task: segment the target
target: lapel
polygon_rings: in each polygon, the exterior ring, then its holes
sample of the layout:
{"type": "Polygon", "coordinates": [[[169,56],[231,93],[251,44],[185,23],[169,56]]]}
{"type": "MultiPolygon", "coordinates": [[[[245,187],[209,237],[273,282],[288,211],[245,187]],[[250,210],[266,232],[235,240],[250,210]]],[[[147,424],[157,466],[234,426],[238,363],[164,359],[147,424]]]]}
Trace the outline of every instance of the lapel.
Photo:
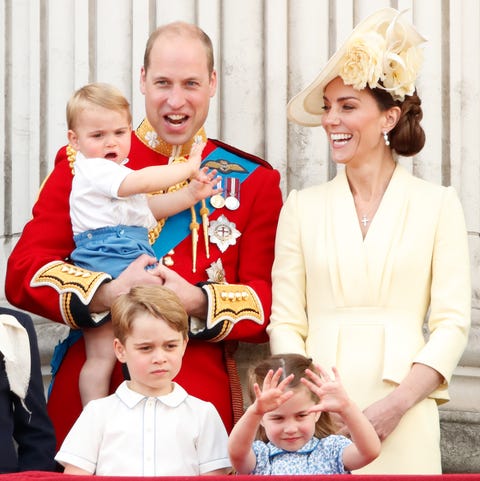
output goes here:
{"type": "Polygon", "coordinates": [[[332,286],[337,305],[346,307],[351,306],[362,306],[381,305],[386,301],[395,259],[396,247],[400,241],[404,227],[408,205],[409,180],[412,176],[398,163],[365,238],[363,240],[357,217],[353,197],[344,171],[340,172],[329,184],[327,196],[328,207],[326,211],[328,216],[327,225],[331,236],[327,235],[327,248],[332,286]]]}

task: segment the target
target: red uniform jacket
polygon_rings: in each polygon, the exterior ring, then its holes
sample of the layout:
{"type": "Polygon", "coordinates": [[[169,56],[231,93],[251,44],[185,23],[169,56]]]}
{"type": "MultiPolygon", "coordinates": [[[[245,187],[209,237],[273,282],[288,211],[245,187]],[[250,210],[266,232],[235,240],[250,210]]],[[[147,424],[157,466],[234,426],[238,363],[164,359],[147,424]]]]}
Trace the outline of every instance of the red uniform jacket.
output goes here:
{"type": "MultiPolygon", "coordinates": [[[[224,227],[236,229],[241,235],[223,245],[224,253],[219,248],[217,235],[210,236],[210,259],[206,257],[201,218],[197,252],[196,273],[192,269],[192,241],[187,229],[191,221],[190,213],[173,229],[176,234],[179,226],[185,229],[186,237],[177,240],[169,257],[173,262],[172,268],[191,283],[207,282],[209,278],[206,269],[221,258],[227,284],[208,283],[204,288],[210,305],[206,328],[198,334],[191,334],[180,372],[176,379],[190,394],[212,402],[217,408],[229,431],[242,409],[241,391],[232,354],[238,341],[263,342],[267,340],[265,329],[270,315],[271,301],[271,270],[277,221],[282,202],[278,172],[265,162],[215,140],[208,140],[202,156],[208,157],[207,164],[218,168],[220,175],[241,177],[238,210],[214,209],[208,202],[210,226],[216,220],[221,232],[224,227]]],[[[27,224],[8,261],[6,280],[6,297],[13,305],[73,328],[95,326],[88,311],[88,302],[101,283],[110,280],[107,274],[84,271],[69,264],[69,255],[74,247],[72,230],[69,215],[69,198],[74,160],[65,147],[58,152],[54,169],[43,185],[33,211],[33,218],[27,224]]],[[[54,423],[59,446],[82,410],[78,387],[78,375],[85,359],[83,338],[69,346],[56,374],[48,402],[49,413],[54,423]]],[[[167,164],[171,148],[158,141],[148,122],[144,121],[133,135],[128,167],[135,169],[150,165],[167,164]]],[[[111,388],[112,392],[124,378],[118,364],[112,377],[111,388]]],[[[156,242],[162,248],[162,235],[175,221],[175,216],[168,219],[156,242]]],[[[182,155],[188,154],[190,146],[183,146],[182,155]]]]}

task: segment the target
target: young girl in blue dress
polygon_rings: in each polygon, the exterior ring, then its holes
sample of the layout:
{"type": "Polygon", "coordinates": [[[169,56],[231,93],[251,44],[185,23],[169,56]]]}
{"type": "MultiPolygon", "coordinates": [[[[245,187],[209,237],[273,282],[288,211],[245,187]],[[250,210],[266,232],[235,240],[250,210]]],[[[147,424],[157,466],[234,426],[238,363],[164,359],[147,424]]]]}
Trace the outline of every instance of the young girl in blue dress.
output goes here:
{"type": "Polygon", "coordinates": [[[333,379],[322,367],[313,365],[311,359],[295,354],[275,355],[259,364],[250,374],[250,394],[252,403],[232,430],[229,440],[229,452],[232,464],[238,474],[345,474],[362,467],[374,460],[380,454],[380,441],[373,427],[361,411],[348,396],[342,384],[336,369],[332,367],[333,379]],[[349,433],[349,437],[335,434],[335,425],[329,413],[340,416],[349,433]]]}

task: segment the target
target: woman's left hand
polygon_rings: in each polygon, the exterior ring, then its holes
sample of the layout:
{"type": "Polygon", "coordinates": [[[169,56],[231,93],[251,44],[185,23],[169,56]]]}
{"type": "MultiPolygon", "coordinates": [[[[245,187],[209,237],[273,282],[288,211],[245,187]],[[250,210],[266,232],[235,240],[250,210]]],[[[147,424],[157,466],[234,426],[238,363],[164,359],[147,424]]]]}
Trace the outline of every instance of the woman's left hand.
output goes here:
{"type": "Polygon", "coordinates": [[[381,441],[387,438],[397,426],[405,413],[403,410],[387,397],[386,397],[370,405],[363,411],[365,415],[369,420],[375,429],[381,441]]]}
{"type": "MultiPolygon", "coordinates": [[[[375,402],[366,408],[363,412],[374,428],[381,441],[387,438],[394,430],[402,418],[403,414],[399,408],[395,406],[393,402],[387,397],[375,402]]],[[[339,429],[336,434],[349,436],[349,432],[340,416],[334,418],[339,429]]]]}
{"type": "MultiPolygon", "coordinates": [[[[382,441],[387,438],[398,425],[405,413],[412,407],[432,393],[443,381],[442,375],[437,371],[429,366],[418,363],[414,363],[408,374],[402,382],[387,396],[373,403],[364,409],[364,413],[374,427],[379,437],[382,441]]],[[[341,429],[339,434],[344,434],[341,429]]]]}

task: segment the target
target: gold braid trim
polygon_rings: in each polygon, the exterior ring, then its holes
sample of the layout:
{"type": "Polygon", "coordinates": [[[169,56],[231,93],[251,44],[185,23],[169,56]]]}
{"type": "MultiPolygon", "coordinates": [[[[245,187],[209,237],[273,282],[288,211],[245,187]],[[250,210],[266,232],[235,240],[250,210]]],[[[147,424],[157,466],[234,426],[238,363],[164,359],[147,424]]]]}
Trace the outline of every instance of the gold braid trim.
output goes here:
{"type": "Polygon", "coordinates": [[[72,174],[73,175],[75,175],[74,167],[74,163],[76,158],[76,151],[69,143],[66,148],[67,158],[67,159],[69,163],[72,174]]]}
{"type": "Polygon", "coordinates": [[[153,228],[149,230],[148,235],[149,242],[152,246],[153,245],[160,234],[166,221],[166,218],[163,218],[158,221],[156,226],[153,228]]]}
{"type": "MultiPolygon", "coordinates": [[[[66,306],[67,298],[62,297],[67,293],[75,293],[84,305],[89,304],[98,287],[106,280],[112,278],[109,274],[105,273],[89,271],[62,261],[53,261],[41,267],[34,275],[30,283],[31,287],[46,286],[52,287],[61,295],[63,304],[62,311],[67,312],[66,306]]],[[[73,323],[73,319],[68,323],[73,323]]]]}
{"type": "Polygon", "coordinates": [[[245,320],[249,320],[262,325],[264,321],[264,314],[262,305],[255,291],[250,286],[235,284],[212,284],[204,284],[202,287],[206,293],[208,298],[208,309],[206,326],[209,330],[222,322],[221,331],[214,339],[208,340],[211,342],[217,342],[225,338],[230,332],[237,322],[245,320]]]}
{"type": "MultiPolygon", "coordinates": [[[[150,122],[145,118],[137,128],[135,131],[137,138],[150,149],[167,157],[174,155],[174,149],[178,146],[175,146],[166,142],[158,136],[150,122]]],[[[196,137],[200,136],[204,143],[208,140],[203,126],[193,137],[190,141],[181,146],[181,152],[178,153],[179,156],[185,156],[189,154],[196,137]]]]}
{"type": "Polygon", "coordinates": [[[73,329],[79,329],[78,325],[75,321],[73,316],[71,312],[71,304],[72,292],[67,292],[60,296],[62,316],[64,320],[66,325],[67,325],[73,329]]]}

